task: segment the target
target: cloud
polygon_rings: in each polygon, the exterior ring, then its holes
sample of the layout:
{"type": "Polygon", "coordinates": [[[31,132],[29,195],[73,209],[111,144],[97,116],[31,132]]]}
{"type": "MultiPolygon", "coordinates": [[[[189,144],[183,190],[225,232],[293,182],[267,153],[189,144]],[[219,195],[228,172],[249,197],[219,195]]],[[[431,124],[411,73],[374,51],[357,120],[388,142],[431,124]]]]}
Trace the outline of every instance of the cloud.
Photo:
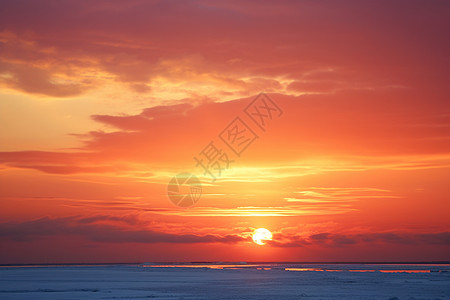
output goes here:
{"type": "MultiPolygon", "coordinates": [[[[125,220],[114,217],[103,217],[97,216],[88,218],[67,217],[63,218],[50,218],[46,217],[30,221],[19,223],[10,222],[0,223],[0,238],[4,240],[15,241],[32,241],[46,236],[71,235],[81,236],[90,241],[96,242],[119,243],[174,243],[178,244],[203,243],[236,243],[246,240],[242,237],[235,234],[218,235],[210,234],[203,235],[189,234],[173,234],[149,230],[125,228],[114,225],[97,224],[97,222],[103,220],[125,220]]],[[[134,225],[134,221],[125,219],[127,223],[134,225]]]]}
{"type": "MultiPolygon", "coordinates": [[[[403,106],[411,92],[397,92],[397,101],[391,101],[383,91],[349,91],[331,95],[315,95],[295,96],[271,94],[271,96],[286,113],[272,123],[275,134],[257,132],[261,137],[249,151],[245,161],[248,168],[257,164],[253,179],[272,179],[277,176],[297,176],[327,172],[364,170],[376,168],[395,169],[423,169],[448,167],[450,146],[448,116],[444,116],[445,108],[428,103],[417,104],[414,108],[403,106]],[[268,161],[277,162],[275,166],[268,161]]],[[[158,167],[165,165],[191,166],[195,155],[221,132],[232,119],[243,113],[243,109],[253,97],[218,103],[201,97],[181,100],[173,104],[150,107],[135,115],[92,115],[94,120],[110,127],[109,131],[94,131],[76,136],[85,143],[81,147],[67,151],[34,151],[0,152],[0,163],[10,167],[34,169],[54,174],[142,172],[152,166],[152,173],[156,173],[158,167]]],[[[236,173],[233,178],[222,178],[226,180],[240,179],[240,175],[236,173]]],[[[293,201],[297,197],[288,197],[293,201]]],[[[251,120],[246,120],[252,126],[251,120]]],[[[249,173],[244,177],[248,179],[249,173]]]]}
{"type": "Polygon", "coordinates": [[[89,87],[89,84],[79,82],[71,80],[66,80],[54,76],[47,70],[23,64],[2,63],[0,60],[0,82],[9,87],[29,93],[46,95],[56,97],[65,97],[76,96],[82,93],[84,88],[89,87]]]}
{"type": "Polygon", "coordinates": [[[284,199],[288,202],[305,203],[313,204],[332,203],[348,203],[364,199],[376,199],[399,198],[401,197],[397,195],[392,195],[392,191],[376,188],[368,188],[360,187],[356,188],[346,187],[339,188],[327,187],[312,187],[308,188],[305,188],[300,191],[294,192],[296,197],[288,197],[284,199]]]}
{"type": "Polygon", "coordinates": [[[3,81],[11,87],[30,93],[38,93],[56,97],[73,96],[105,83],[124,83],[138,93],[154,93],[169,88],[185,95],[217,93],[225,89],[234,96],[252,94],[263,89],[269,92],[329,92],[337,88],[374,88],[389,85],[412,86],[419,83],[431,90],[442,89],[446,78],[448,43],[441,38],[448,25],[447,11],[448,3],[436,1],[426,3],[405,1],[381,1],[366,3],[355,1],[316,3],[308,1],[281,1],[276,3],[243,1],[224,4],[218,1],[131,1],[127,3],[100,1],[94,5],[85,1],[70,1],[58,2],[43,0],[31,2],[13,1],[0,3],[1,54],[3,62],[11,65],[10,69],[16,69],[13,82],[3,81]],[[308,77],[311,72],[331,70],[342,76],[339,81],[308,77]],[[48,79],[59,76],[74,83],[54,85],[48,79]],[[30,74],[17,69],[30,65],[30,74]]]}
{"type": "Polygon", "coordinates": [[[229,208],[205,207],[196,206],[186,211],[181,211],[177,209],[172,210],[168,209],[163,209],[159,211],[155,211],[154,213],[168,216],[213,217],[227,217],[231,216],[236,217],[286,217],[314,215],[331,215],[347,213],[355,210],[355,209],[347,205],[332,204],[332,205],[321,204],[323,205],[290,205],[275,207],[275,206],[264,207],[246,206],[229,208]]]}
{"type": "Polygon", "coordinates": [[[312,234],[308,236],[292,235],[288,236],[280,233],[274,235],[274,240],[268,243],[277,247],[294,247],[317,246],[334,248],[335,247],[358,247],[364,244],[374,245],[375,244],[402,245],[427,245],[450,246],[450,232],[422,233],[400,232],[361,233],[357,234],[342,234],[336,233],[325,232],[321,233],[312,234]]]}
{"type": "MultiPolygon", "coordinates": [[[[233,244],[241,242],[249,242],[248,228],[244,228],[245,232],[238,233],[235,229],[232,234],[224,232],[219,234],[199,233],[169,233],[156,223],[146,221],[137,215],[128,215],[123,217],[108,215],[96,215],[88,217],[72,217],[50,218],[46,217],[29,221],[19,222],[8,222],[0,223],[0,239],[4,241],[28,242],[50,236],[79,236],[91,242],[108,243],[160,243],[183,244],[212,243],[220,243],[233,244]],[[148,226],[155,226],[160,230],[151,230],[148,226]]],[[[450,232],[391,232],[371,232],[348,234],[325,232],[311,234],[306,236],[274,232],[273,240],[268,242],[270,246],[287,248],[298,247],[322,247],[326,248],[347,247],[359,247],[363,245],[425,245],[450,246],[450,232]]],[[[177,232],[187,232],[178,227],[177,232]]]]}

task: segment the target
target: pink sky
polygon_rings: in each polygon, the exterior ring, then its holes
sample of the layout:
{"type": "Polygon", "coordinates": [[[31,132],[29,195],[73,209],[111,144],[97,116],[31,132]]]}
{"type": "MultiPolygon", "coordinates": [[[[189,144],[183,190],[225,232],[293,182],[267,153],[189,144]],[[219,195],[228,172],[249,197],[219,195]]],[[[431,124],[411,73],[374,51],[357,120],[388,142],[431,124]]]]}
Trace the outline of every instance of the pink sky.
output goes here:
{"type": "Polygon", "coordinates": [[[449,200],[450,156],[449,45],[449,3],[445,1],[172,1],[4,1],[0,3],[0,263],[182,261],[450,261],[449,200]],[[180,172],[196,172],[194,158],[211,140],[220,141],[218,134],[238,115],[249,123],[259,137],[239,158],[227,149],[234,162],[214,183],[200,175],[204,194],[192,208],[183,209],[173,205],[167,197],[168,180],[180,172]],[[244,116],[244,108],[263,91],[284,111],[271,121],[264,132],[244,116]],[[254,228],[267,227],[273,234],[273,240],[263,247],[250,240],[254,228]]]}

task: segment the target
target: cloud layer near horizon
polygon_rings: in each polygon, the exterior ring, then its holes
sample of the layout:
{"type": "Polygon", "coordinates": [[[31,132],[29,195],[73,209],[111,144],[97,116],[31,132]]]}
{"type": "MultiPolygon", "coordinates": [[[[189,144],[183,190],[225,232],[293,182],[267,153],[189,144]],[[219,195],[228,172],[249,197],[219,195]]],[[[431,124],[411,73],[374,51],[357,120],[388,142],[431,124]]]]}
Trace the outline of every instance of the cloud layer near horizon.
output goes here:
{"type": "MultiPolygon", "coordinates": [[[[42,218],[21,223],[13,222],[0,223],[0,236],[3,241],[28,242],[47,236],[56,236],[60,235],[71,236],[79,236],[92,242],[121,243],[144,243],[148,244],[157,243],[195,244],[200,243],[228,243],[233,244],[241,242],[251,242],[251,231],[242,233],[241,235],[233,234],[218,235],[210,234],[205,235],[192,233],[192,230],[186,229],[189,234],[177,234],[152,230],[151,228],[145,229],[125,228],[116,224],[123,223],[136,226],[136,222],[140,223],[137,218],[119,218],[115,216],[98,215],[90,217],[42,218]]],[[[345,234],[322,232],[312,234],[308,236],[302,235],[286,235],[282,233],[275,233],[273,241],[269,241],[270,245],[277,247],[305,247],[309,246],[336,247],[354,246],[360,243],[369,243],[419,245],[441,245],[450,246],[450,232],[427,233],[399,232],[366,233],[352,234],[345,234]]]]}

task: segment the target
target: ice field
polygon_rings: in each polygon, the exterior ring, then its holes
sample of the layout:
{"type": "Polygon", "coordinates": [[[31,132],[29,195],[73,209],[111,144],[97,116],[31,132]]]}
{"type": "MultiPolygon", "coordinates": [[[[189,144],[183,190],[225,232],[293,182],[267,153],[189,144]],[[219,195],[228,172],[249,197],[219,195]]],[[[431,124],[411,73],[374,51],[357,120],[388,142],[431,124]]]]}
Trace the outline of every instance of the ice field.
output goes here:
{"type": "Polygon", "coordinates": [[[450,299],[450,265],[388,265],[342,264],[325,265],[297,264],[187,264],[180,265],[170,264],[146,264],[144,265],[45,266],[17,266],[0,268],[0,299],[183,299],[402,299],[450,299]]]}

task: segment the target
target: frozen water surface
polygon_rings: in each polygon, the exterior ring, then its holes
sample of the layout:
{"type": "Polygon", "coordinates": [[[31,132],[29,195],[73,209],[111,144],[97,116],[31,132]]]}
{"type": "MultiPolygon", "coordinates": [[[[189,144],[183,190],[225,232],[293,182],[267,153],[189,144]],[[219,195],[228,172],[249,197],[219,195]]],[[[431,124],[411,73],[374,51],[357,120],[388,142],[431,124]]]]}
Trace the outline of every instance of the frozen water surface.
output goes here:
{"type": "Polygon", "coordinates": [[[234,265],[202,264],[164,265],[147,264],[143,265],[64,266],[0,267],[0,299],[189,299],[412,299],[450,299],[450,265],[337,265],[286,264],[234,265]]]}

